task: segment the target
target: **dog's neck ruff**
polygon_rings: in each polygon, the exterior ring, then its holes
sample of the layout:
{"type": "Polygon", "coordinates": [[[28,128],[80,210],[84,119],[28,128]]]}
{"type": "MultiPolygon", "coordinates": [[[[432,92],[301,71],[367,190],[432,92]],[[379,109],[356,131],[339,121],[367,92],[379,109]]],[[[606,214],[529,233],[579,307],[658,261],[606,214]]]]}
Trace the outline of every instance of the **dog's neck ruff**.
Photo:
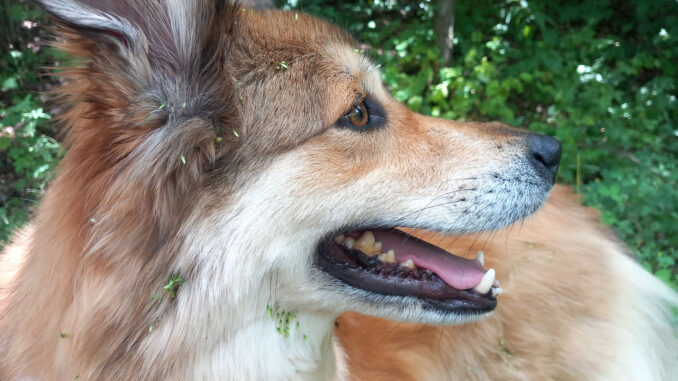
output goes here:
{"type": "Polygon", "coordinates": [[[272,316],[259,314],[253,322],[247,322],[230,334],[226,340],[213,350],[209,357],[212,362],[207,369],[227,375],[229,379],[276,380],[335,380],[336,369],[334,345],[332,335],[332,319],[322,315],[299,313],[289,324],[284,321],[290,316],[276,317],[277,312],[272,312],[272,316]]]}
{"type": "MultiPolygon", "coordinates": [[[[189,379],[268,380],[337,380],[338,368],[344,368],[336,363],[343,359],[336,355],[332,332],[336,316],[322,313],[287,311],[275,306],[266,305],[262,298],[261,303],[256,303],[257,289],[242,299],[243,303],[224,305],[217,301],[202,300],[198,303],[199,295],[209,294],[199,290],[209,286],[207,278],[196,278],[194,283],[181,290],[183,301],[178,307],[185,309],[157,328],[158,337],[163,337],[167,334],[181,333],[181,345],[186,353],[191,353],[183,375],[178,378],[189,379]],[[192,309],[183,305],[195,296],[200,308],[192,309]],[[168,331],[163,332],[164,324],[168,331]]],[[[262,290],[269,290],[276,285],[264,280],[261,284],[262,290]]]]}
{"type": "Polygon", "coordinates": [[[199,229],[185,241],[185,250],[192,253],[183,258],[192,258],[188,263],[176,263],[181,268],[193,268],[193,274],[178,292],[175,315],[165,324],[173,336],[180,333],[179,343],[191,357],[186,367],[185,379],[272,380],[342,380],[343,356],[332,335],[336,313],[288,309],[283,306],[291,304],[285,297],[291,293],[283,278],[266,259],[289,257],[288,253],[277,253],[280,247],[272,237],[276,235],[264,232],[270,226],[254,226],[246,213],[236,217],[225,214],[213,216],[214,220],[199,216],[199,229]],[[241,239],[204,241],[202,236],[240,237],[241,239]],[[256,253],[268,253],[263,258],[256,253]]]}

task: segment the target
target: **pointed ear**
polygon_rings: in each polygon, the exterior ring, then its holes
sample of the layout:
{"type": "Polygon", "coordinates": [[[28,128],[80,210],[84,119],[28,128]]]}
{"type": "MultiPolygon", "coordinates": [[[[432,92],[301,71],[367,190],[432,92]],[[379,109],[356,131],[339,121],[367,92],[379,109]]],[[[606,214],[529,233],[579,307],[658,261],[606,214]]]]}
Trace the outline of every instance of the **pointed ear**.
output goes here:
{"type": "Polygon", "coordinates": [[[188,64],[191,52],[186,49],[197,30],[187,30],[186,22],[193,17],[198,3],[191,0],[174,0],[160,1],[138,0],[35,0],[41,7],[56,18],[58,35],[67,43],[60,45],[76,55],[94,56],[98,54],[104,56],[129,51],[136,57],[126,59],[145,60],[156,68],[177,73],[188,64]]]}
{"type": "Polygon", "coordinates": [[[119,14],[120,9],[116,9],[111,3],[116,3],[112,1],[81,0],[35,0],[37,4],[57,19],[61,24],[100,42],[116,42],[128,47],[131,42],[139,41],[139,31],[126,19],[124,14],[119,14]]]}
{"type": "MultiPolygon", "coordinates": [[[[107,157],[115,159],[112,167],[127,159],[132,153],[157,149],[159,153],[152,157],[162,161],[168,153],[180,152],[189,159],[202,156],[208,157],[203,162],[214,162],[216,153],[231,149],[226,137],[217,144],[217,134],[238,122],[235,83],[231,74],[232,62],[227,59],[236,34],[237,17],[243,10],[228,0],[33,0],[55,17],[56,46],[73,56],[81,58],[74,67],[59,72],[60,76],[68,79],[56,92],[56,100],[68,111],[60,118],[69,130],[68,140],[90,153],[97,146],[97,153],[106,152],[107,157]],[[158,139],[150,143],[152,135],[158,139]]],[[[176,166],[176,154],[167,160],[176,166]]]]}

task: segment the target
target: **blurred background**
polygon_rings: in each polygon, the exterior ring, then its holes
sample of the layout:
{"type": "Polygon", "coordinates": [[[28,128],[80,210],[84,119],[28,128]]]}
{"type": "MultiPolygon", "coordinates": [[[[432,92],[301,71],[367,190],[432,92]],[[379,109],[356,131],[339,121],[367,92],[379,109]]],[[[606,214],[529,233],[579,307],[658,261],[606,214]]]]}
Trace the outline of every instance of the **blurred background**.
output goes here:
{"type": "MultiPolygon", "coordinates": [[[[601,210],[601,222],[612,227],[646,268],[678,290],[678,100],[678,0],[589,0],[581,1],[539,0],[481,0],[379,1],[280,0],[275,3],[280,8],[311,13],[346,28],[363,43],[364,52],[381,65],[383,79],[394,97],[417,112],[457,120],[496,120],[555,136],[563,142],[563,158],[557,181],[573,186],[585,204],[601,210]]],[[[28,220],[52,176],[52,170],[65,151],[52,119],[57,111],[49,105],[47,93],[60,81],[49,68],[63,67],[67,58],[46,45],[48,18],[27,1],[0,0],[0,248],[10,237],[12,232],[28,220]]]]}

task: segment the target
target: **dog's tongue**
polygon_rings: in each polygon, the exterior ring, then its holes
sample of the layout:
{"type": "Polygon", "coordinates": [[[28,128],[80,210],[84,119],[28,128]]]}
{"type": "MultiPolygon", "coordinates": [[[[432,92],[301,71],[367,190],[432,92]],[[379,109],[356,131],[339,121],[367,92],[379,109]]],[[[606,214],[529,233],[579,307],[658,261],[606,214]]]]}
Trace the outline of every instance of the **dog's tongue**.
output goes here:
{"type": "Polygon", "coordinates": [[[394,249],[396,260],[401,263],[411,259],[417,267],[428,269],[437,275],[450,286],[459,290],[467,290],[478,286],[486,272],[478,260],[471,260],[456,256],[424,241],[398,230],[375,230],[373,232],[376,241],[381,241],[383,252],[394,249]]]}

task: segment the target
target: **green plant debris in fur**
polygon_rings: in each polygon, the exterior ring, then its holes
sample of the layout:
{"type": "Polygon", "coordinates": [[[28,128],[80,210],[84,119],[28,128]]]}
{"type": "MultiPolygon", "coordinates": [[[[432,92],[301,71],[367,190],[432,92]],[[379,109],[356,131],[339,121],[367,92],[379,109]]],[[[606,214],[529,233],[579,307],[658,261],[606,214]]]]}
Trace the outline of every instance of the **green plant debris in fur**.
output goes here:
{"type": "Polygon", "coordinates": [[[498,343],[500,350],[507,361],[508,363],[512,363],[513,362],[515,358],[514,356],[506,346],[503,338],[498,339],[498,343]]]}
{"type": "MultiPolygon", "coordinates": [[[[277,332],[287,339],[290,335],[290,329],[293,325],[294,322],[297,317],[297,311],[287,311],[283,310],[278,306],[272,307],[267,304],[266,309],[267,315],[273,319],[275,323],[277,332]]],[[[298,321],[296,326],[299,327],[298,321]]]]}
{"type": "MultiPolygon", "coordinates": [[[[177,274],[173,274],[168,281],[168,282],[163,288],[163,292],[168,294],[170,298],[174,298],[179,288],[185,283],[185,279],[177,274]]],[[[161,301],[163,295],[160,295],[158,301],[161,301]]]]}

